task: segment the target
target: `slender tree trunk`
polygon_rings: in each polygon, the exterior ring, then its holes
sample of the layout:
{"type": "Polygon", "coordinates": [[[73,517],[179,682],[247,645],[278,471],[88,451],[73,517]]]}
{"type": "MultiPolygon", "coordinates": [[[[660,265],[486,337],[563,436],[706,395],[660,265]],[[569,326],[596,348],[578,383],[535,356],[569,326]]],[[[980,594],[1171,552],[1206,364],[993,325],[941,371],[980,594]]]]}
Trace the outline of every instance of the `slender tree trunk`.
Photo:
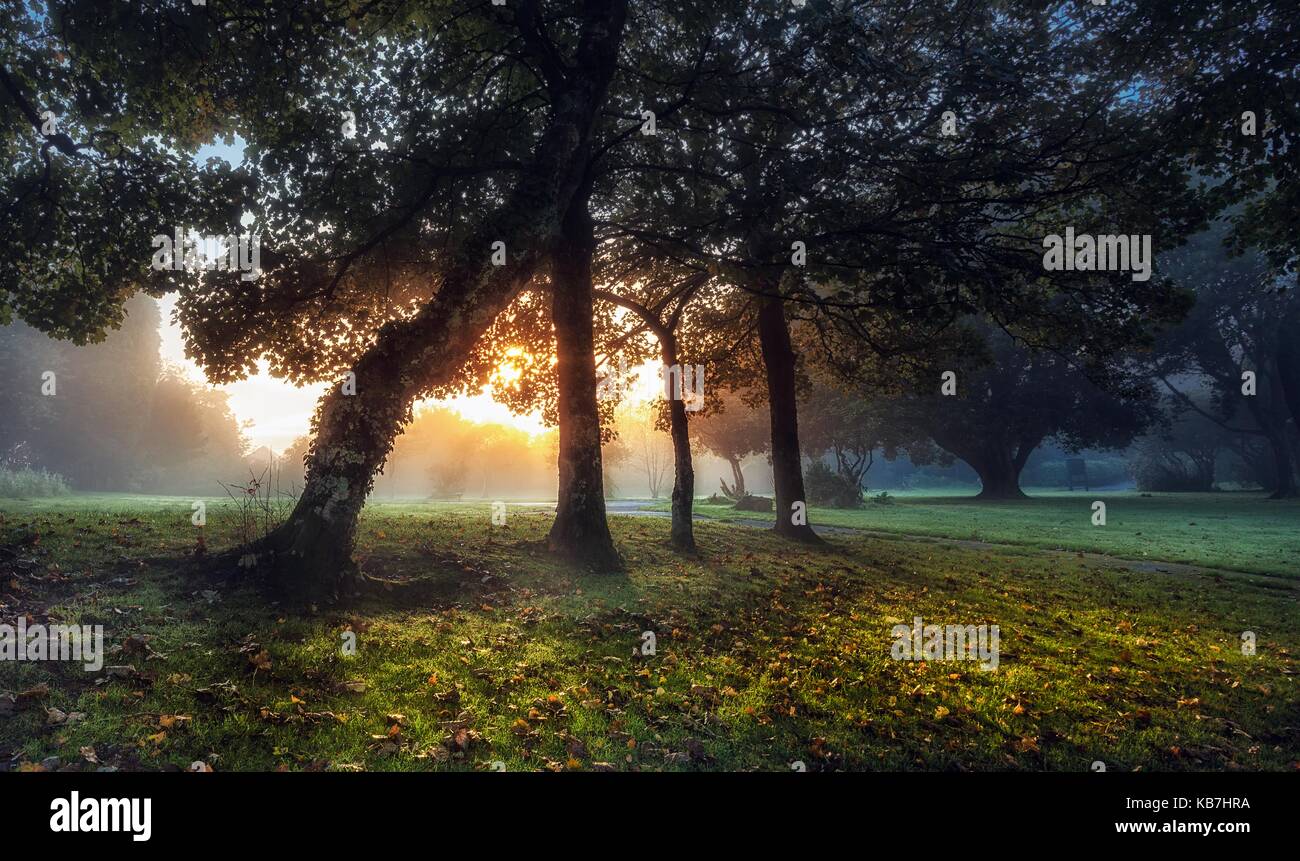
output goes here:
{"type": "Polygon", "coordinates": [[[548,546],[554,552],[592,568],[605,571],[622,570],[623,564],[608,529],[604,499],[602,460],[594,351],[592,260],[595,242],[585,191],[572,201],[552,255],[552,315],[556,334],[559,428],[559,494],[556,518],[548,535],[548,546]]]}
{"type": "MultiPolygon", "coordinates": [[[[696,550],[693,531],[694,476],[683,378],[678,377],[681,391],[668,390],[669,421],[674,457],[674,479],[671,509],[671,543],[676,549],[692,552],[696,550]]],[[[660,342],[662,359],[665,370],[665,388],[671,387],[669,369],[680,368],[675,328],[694,287],[679,298],[677,307],[665,321],[660,315],[660,310],[653,310],[633,300],[605,291],[598,292],[601,298],[632,311],[639,316],[660,342]]],[[[652,470],[648,470],[652,495],[657,498],[657,484],[652,470]]]]}
{"type": "MultiPolygon", "coordinates": [[[[669,397],[670,432],[674,454],[674,482],[671,500],[671,543],[677,550],[696,552],[696,546],[693,531],[694,474],[685,399],[669,397]]],[[[668,332],[660,332],[662,360],[666,368],[679,366],[678,351],[675,336],[668,332]]]]}
{"type": "Polygon", "coordinates": [[[436,296],[411,318],[385,324],[372,347],[354,364],[355,395],[338,386],[323,398],[314,417],[315,436],[307,465],[305,488],[287,522],[249,549],[260,570],[268,570],[275,585],[295,600],[305,602],[334,597],[351,589],[357,570],[351,558],[358,514],[399,431],[409,419],[411,403],[451,376],[486,329],[528,281],[555,233],[587,166],[591,128],[604,99],[622,36],[625,4],[616,0],[606,4],[589,4],[577,52],[577,65],[553,95],[551,118],[506,204],[458,247],[444,269],[436,296]],[[491,264],[492,242],[504,241],[508,260],[502,267],[491,264]]]}
{"type": "MultiPolygon", "coordinates": [[[[765,364],[772,438],[771,454],[773,466],[775,498],[775,531],[779,534],[805,541],[816,542],[820,541],[806,521],[806,501],[798,436],[795,367],[795,361],[782,299],[770,295],[761,300],[758,319],[761,350],[765,364]],[[804,511],[803,523],[794,523],[796,502],[804,511]]],[[[775,293],[771,284],[766,292],[775,293]]]]}

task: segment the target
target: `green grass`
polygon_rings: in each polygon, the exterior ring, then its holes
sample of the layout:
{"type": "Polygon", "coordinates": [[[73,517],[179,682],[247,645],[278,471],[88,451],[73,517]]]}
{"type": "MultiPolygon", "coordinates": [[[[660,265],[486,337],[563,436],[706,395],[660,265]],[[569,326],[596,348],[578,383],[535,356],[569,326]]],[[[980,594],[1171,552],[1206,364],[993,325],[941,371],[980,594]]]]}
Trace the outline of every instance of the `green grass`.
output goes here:
{"type": "MultiPolygon", "coordinates": [[[[1032,499],[1014,502],[978,502],[969,496],[904,493],[886,505],[868,502],[859,510],[809,508],[810,523],[893,533],[1021,545],[1038,548],[1096,552],[1130,559],[1155,560],[1292,577],[1300,576],[1300,500],[1272,501],[1256,493],[1162,494],[1062,492],[1034,493],[1032,499]],[[1105,526],[1092,526],[1092,503],[1096,500],[1107,503],[1105,526]]],[[[696,504],[698,515],[726,520],[750,520],[772,516],[733,511],[729,505],[696,504]]],[[[655,506],[667,510],[666,502],[655,506]]]]}
{"type": "MultiPolygon", "coordinates": [[[[137,674],[113,678],[66,664],[0,664],[0,691],[29,694],[0,709],[0,762],[29,770],[51,755],[67,768],[182,769],[198,759],[219,770],[722,769],[787,771],[798,760],[809,769],[1084,770],[1099,759],[1111,770],[1295,769],[1300,766],[1300,703],[1295,687],[1298,583],[1275,577],[1185,570],[1167,573],[1024,547],[966,547],[838,534],[824,550],[796,549],[768,532],[720,523],[699,524],[702,558],[679,557],[666,546],[667,520],[624,517],[611,521],[630,568],[618,577],[580,574],[556,564],[541,546],[550,511],[512,507],[507,527],[492,530],[487,505],[372,505],[363,516],[358,555],[364,570],[398,585],[347,607],[286,613],[248,582],[200,577],[184,561],[195,542],[188,499],[91,497],[0,506],[0,622],[30,612],[35,619],[105,625],[109,665],[132,665],[137,674]],[[966,662],[901,663],[890,659],[891,627],[920,615],[928,622],[1000,625],[1002,661],[993,673],[966,662]],[[635,655],[647,629],[658,637],[655,656],[635,655]],[[1257,636],[1258,654],[1242,655],[1240,636],[1247,629],[1257,636]],[[348,629],[357,636],[357,655],[341,654],[348,629]],[[85,715],[68,724],[57,713],[85,715]]],[[[237,530],[234,508],[211,501],[206,541],[209,550],[230,545],[237,530]]]]}

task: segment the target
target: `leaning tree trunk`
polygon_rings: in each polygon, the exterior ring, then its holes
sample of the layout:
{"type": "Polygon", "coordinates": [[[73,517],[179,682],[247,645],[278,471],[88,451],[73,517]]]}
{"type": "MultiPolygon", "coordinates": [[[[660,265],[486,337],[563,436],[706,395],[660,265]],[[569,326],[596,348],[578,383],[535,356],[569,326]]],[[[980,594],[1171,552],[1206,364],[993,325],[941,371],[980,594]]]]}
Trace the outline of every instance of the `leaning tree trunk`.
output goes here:
{"type": "MultiPolygon", "coordinates": [[[[540,255],[530,251],[498,273],[450,272],[435,300],[410,321],[385,326],[375,344],[354,366],[355,395],[336,387],[324,397],[313,420],[315,430],[304,489],[289,519],[253,548],[260,567],[265,552],[275,580],[286,594],[308,602],[347,592],[357,572],[351,561],[357,518],[377,473],[410,415],[411,403],[465,359],[478,337],[531,276],[540,255]],[[469,283],[481,285],[471,294],[469,283]]],[[[485,258],[490,253],[487,241],[479,246],[485,258]]]]}
{"type": "Polygon", "coordinates": [[[722,486],[725,495],[739,499],[744,498],[747,494],[745,485],[741,459],[734,457],[729,457],[727,460],[733,472],[733,484],[731,488],[727,488],[724,480],[722,486]]]}
{"type": "Polygon", "coordinates": [[[807,522],[806,501],[798,436],[795,360],[782,300],[774,294],[774,285],[768,284],[765,298],[761,299],[758,320],[761,350],[765,366],[771,427],[771,453],[773,468],[776,513],[774,529],[779,534],[805,541],[816,542],[820,540],[807,522]],[[804,523],[794,523],[795,503],[800,503],[804,511],[804,523]]]}
{"type": "Polygon", "coordinates": [[[315,432],[304,489],[288,521],[250,549],[259,569],[268,568],[274,583],[297,602],[334,597],[351,588],[357,570],[351,559],[359,511],[416,398],[449,379],[487,328],[530,278],[554,235],[579,183],[589,156],[589,138],[613,71],[624,22],[625,3],[588,4],[575,66],[553,93],[552,117],[505,205],[454,251],[444,270],[435,297],[411,318],[384,324],[372,345],[354,366],[355,395],[337,387],[324,397],[313,420],[315,432]],[[492,266],[492,242],[506,243],[507,264],[492,266]]]}
{"type": "Polygon", "coordinates": [[[594,350],[592,260],[595,242],[585,194],[578,195],[571,204],[552,254],[552,315],[556,335],[559,429],[559,492],[556,518],[547,537],[550,550],[592,568],[607,571],[622,570],[623,562],[609,533],[604,498],[600,424],[597,400],[594,350]]]}

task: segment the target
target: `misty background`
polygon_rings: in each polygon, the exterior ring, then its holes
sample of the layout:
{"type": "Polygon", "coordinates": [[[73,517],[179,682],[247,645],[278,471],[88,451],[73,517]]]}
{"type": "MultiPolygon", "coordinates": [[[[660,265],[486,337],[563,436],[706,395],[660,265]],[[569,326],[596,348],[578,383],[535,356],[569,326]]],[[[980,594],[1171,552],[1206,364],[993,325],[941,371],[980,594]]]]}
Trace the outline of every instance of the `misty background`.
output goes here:
{"type": "MultiPolygon", "coordinates": [[[[166,359],[159,301],[142,294],[127,302],[125,319],[102,343],[80,346],[50,338],[19,322],[0,328],[0,488],[5,496],[44,496],[78,491],[216,496],[254,480],[270,483],[280,493],[295,494],[303,483],[302,461],[308,444],[309,410],[296,416],[303,431],[287,445],[267,444],[251,432],[258,415],[236,414],[228,391],[199,382],[184,368],[166,359]],[[54,372],[54,395],[43,394],[44,373],[54,372]]],[[[399,440],[374,488],[377,498],[554,500],[556,492],[556,437],[553,429],[535,433],[500,422],[477,421],[447,404],[425,403],[399,440]]],[[[1033,451],[1020,477],[1023,488],[1062,489],[1072,486],[1068,462],[1083,460],[1090,489],[1191,490],[1268,488],[1272,466],[1265,450],[1248,435],[1230,433],[1195,412],[1168,404],[1165,424],[1119,448],[1071,450],[1051,439],[1033,451]]],[[[867,447],[853,417],[823,416],[814,390],[800,420],[806,430],[806,470],[819,460],[818,472],[840,472],[846,448],[857,446],[860,463],[852,475],[863,492],[931,489],[978,492],[978,475],[962,460],[935,449],[913,460],[917,447],[867,447]]],[[[734,489],[739,469],[744,493],[770,495],[773,483],[766,453],[766,405],[748,406],[732,394],[706,391],[706,396],[726,400],[726,411],[693,417],[698,496],[734,489]]],[[[615,415],[616,437],[604,446],[606,493],[610,498],[667,498],[672,484],[672,442],[656,421],[656,403],[623,404],[615,415]]],[[[1196,379],[1184,377],[1179,382],[1196,394],[1196,379]]]]}

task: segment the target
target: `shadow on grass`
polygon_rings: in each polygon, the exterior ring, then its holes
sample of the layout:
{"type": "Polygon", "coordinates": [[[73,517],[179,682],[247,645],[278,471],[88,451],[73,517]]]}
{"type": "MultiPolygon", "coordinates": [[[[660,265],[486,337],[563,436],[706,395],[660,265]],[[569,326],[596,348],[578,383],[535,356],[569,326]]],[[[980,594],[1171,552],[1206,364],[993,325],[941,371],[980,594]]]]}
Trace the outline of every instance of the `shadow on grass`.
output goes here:
{"type": "Polygon", "coordinates": [[[768,533],[709,522],[696,526],[703,558],[682,557],[667,546],[667,521],[615,519],[616,539],[629,561],[626,575],[589,576],[552,558],[541,543],[550,518],[520,514],[498,533],[461,518],[370,517],[358,548],[362,571],[391,585],[356,600],[303,613],[284,611],[250,582],[199,576],[184,557],[155,557],[60,580],[42,572],[57,554],[45,553],[20,579],[30,605],[55,619],[104,619],[116,651],[108,663],[134,665],[136,674],[92,680],[65,667],[28,667],[18,685],[50,689],[0,723],[0,751],[27,765],[58,755],[66,767],[90,768],[82,749],[122,769],[178,767],[199,759],[222,769],[483,769],[498,761],[513,769],[787,769],[797,760],[810,769],[1085,770],[1098,759],[1113,769],[1286,769],[1300,756],[1294,658],[1296,589],[1248,575],[1140,571],[1028,548],[964,548],[839,534],[815,550],[768,533]],[[920,615],[926,622],[1000,626],[1001,662],[993,673],[962,662],[892,660],[891,629],[920,615]],[[74,724],[50,723],[49,708],[85,716],[74,724]],[[1258,653],[1243,655],[1241,633],[1256,635],[1258,653]],[[355,655],[340,647],[355,634],[355,655]]]}

